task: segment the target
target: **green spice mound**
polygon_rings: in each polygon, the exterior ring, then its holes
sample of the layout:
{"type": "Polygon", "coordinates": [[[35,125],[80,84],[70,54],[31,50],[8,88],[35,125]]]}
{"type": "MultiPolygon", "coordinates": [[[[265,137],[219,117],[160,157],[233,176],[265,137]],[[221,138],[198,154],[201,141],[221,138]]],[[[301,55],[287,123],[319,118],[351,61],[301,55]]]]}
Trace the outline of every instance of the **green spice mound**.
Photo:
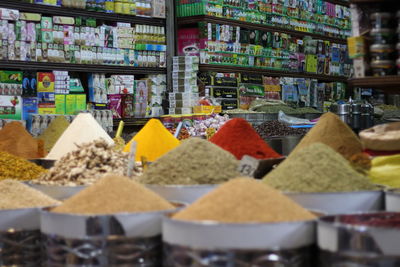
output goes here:
{"type": "Polygon", "coordinates": [[[151,191],[142,185],[124,176],[112,175],[107,175],[91,186],[81,191],[69,199],[65,200],[63,204],[53,209],[53,212],[61,213],[82,214],[110,214],[126,212],[146,212],[166,210],[171,210],[175,208],[172,204],[155,193],[151,191]]]}
{"type": "Polygon", "coordinates": [[[8,179],[0,181],[0,210],[9,209],[19,209],[40,207],[53,206],[59,204],[60,202],[46,195],[41,192],[30,187],[20,182],[13,180],[8,179]]]}
{"type": "Polygon", "coordinates": [[[234,156],[211,142],[198,138],[192,138],[183,141],[181,145],[165,154],[156,161],[150,165],[143,175],[137,178],[141,183],[148,184],[173,185],[217,184],[224,182],[239,175],[237,170],[238,166],[238,162],[234,156]]]}
{"type": "Polygon", "coordinates": [[[278,191],[252,178],[235,178],[221,185],[213,191],[202,197],[186,208],[174,215],[173,218],[178,220],[193,221],[214,221],[226,223],[243,223],[280,222],[313,220],[315,216],[305,209],[278,191]]]}
{"type": "Polygon", "coordinates": [[[50,151],[66,129],[67,129],[70,124],[64,116],[57,116],[49,125],[45,130],[38,138],[44,141],[45,150],[49,153],[50,151]]]}
{"type": "Polygon", "coordinates": [[[275,169],[264,177],[263,181],[279,190],[290,192],[342,192],[366,190],[378,190],[377,186],[371,183],[366,176],[364,176],[353,169],[348,161],[342,156],[326,145],[321,143],[314,143],[292,154],[275,169]]]}

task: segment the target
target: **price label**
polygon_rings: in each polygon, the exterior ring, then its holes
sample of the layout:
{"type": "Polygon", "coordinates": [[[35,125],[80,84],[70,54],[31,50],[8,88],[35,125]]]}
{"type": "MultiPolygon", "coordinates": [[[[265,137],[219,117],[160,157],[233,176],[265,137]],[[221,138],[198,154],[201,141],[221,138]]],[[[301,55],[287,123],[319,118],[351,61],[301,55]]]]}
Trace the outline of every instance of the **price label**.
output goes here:
{"type": "Polygon", "coordinates": [[[242,175],[250,177],[254,177],[254,174],[255,172],[258,168],[259,164],[259,160],[256,159],[252,157],[245,155],[240,162],[238,169],[238,170],[242,175]]]}

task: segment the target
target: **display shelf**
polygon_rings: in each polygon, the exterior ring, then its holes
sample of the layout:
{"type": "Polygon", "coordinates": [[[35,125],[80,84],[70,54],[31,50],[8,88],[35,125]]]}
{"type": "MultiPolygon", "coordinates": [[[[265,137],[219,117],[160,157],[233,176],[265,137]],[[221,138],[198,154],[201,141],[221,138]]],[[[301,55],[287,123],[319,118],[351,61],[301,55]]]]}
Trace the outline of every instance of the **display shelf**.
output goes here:
{"type": "Polygon", "coordinates": [[[241,67],[224,65],[206,64],[200,64],[199,69],[201,71],[228,72],[237,72],[257,74],[267,75],[271,76],[280,77],[288,77],[307,78],[316,79],[321,81],[342,82],[347,82],[347,77],[339,76],[334,76],[317,74],[309,73],[301,73],[285,71],[272,70],[259,68],[247,67],[241,67]]]}
{"type": "Polygon", "coordinates": [[[15,0],[0,0],[0,7],[6,8],[15,9],[25,12],[31,12],[44,13],[53,15],[66,16],[70,16],[77,17],[75,16],[89,17],[101,20],[108,21],[123,22],[137,24],[143,24],[157,26],[165,26],[165,19],[157,18],[144,17],[112,13],[105,13],[101,12],[89,11],[82,9],[70,8],[47,5],[35,4],[22,2],[15,0]]]}
{"type": "Polygon", "coordinates": [[[337,0],[327,0],[325,1],[333,4],[349,7],[350,6],[350,2],[349,1],[337,0]]]}
{"type": "MultiPolygon", "coordinates": [[[[126,118],[122,119],[114,119],[114,123],[113,121],[114,127],[118,127],[120,121],[123,121],[125,126],[142,126],[146,124],[151,118],[126,118]]],[[[156,118],[154,119],[160,119],[158,118],[154,117],[156,118]]]]}
{"type": "Polygon", "coordinates": [[[90,73],[102,73],[125,74],[166,74],[166,68],[133,67],[129,66],[99,65],[77,64],[60,63],[44,62],[34,62],[16,61],[0,60],[0,68],[28,70],[55,70],[72,71],[90,73]]]}
{"type": "Polygon", "coordinates": [[[237,26],[245,28],[265,31],[278,32],[289,34],[293,36],[303,37],[306,36],[310,36],[314,38],[334,42],[340,44],[347,44],[346,39],[334,37],[330,37],[320,34],[304,32],[294,30],[286,29],[274,26],[241,21],[231,19],[201,15],[199,16],[183,17],[176,19],[179,26],[201,22],[204,22],[220,24],[226,24],[234,26],[237,26]]]}
{"type": "Polygon", "coordinates": [[[396,89],[400,91],[400,76],[385,76],[381,77],[373,77],[357,78],[349,79],[349,85],[354,86],[352,87],[373,88],[387,89],[386,88],[396,89]]]}
{"type": "Polygon", "coordinates": [[[369,4],[373,3],[377,4],[382,3],[396,3],[394,2],[398,3],[398,0],[350,0],[350,3],[353,4],[369,4]]]}

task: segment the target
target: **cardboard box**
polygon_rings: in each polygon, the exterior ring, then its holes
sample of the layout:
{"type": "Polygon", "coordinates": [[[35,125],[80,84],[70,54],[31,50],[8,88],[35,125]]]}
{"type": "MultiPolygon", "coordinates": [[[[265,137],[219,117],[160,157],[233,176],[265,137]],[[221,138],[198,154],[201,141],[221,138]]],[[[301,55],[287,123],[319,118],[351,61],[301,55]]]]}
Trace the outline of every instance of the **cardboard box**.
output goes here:
{"type": "Polygon", "coordinates": [[[22,118],[22,98],[19,96],[0,96],[0,118],[2,119],[6,119],[21,120],[22,118]]]}
{"type": "Polygon", "coordinates": [[[37,91],[40,92],[54,92],[55,84],[55,77],[53,73],[38,72],[37,75],[37,82],[38,80],[37,91]]]}
{"type": "Polygon", "coordinates": [[[87,109],[86,99],[86,95],[84,94],[77,94],[76,97],[76,111],[82,111],[87,109]]]}
{"type": "Polygon", "coordinates": [[[69,115],[74,115],[76,110],[76,95],[66,95],[66,111],[65,113],[69,115]]]}
{"type": "Polygon", "coordinates": [[[206,114],[217,113],[221,113],[222,111],[222,106],[194,106],[193,109],[193,113],[206,114]]]}
{"type": "Polygon", "coordinates": [[[38,113],[42,115],[45,114],[56,114],[56,108],[54,107],[52,108],[48,107],[44,108],[46,107],[39,107],[38,111],[39,109],[39,112],[38,113]]]}
{"type": "Polygon", "coordinates": [[[122,95],[116,94],[112,95],[109,95],[108,98],[108,109],[112,110],[113,114],[113,118],[121,118],[122,116],[122,95]]]}
{"type": "Polygon", "coordinates": [[[56,114],[59,114],[64,115],[66,112],[66,95],[60,95],[56,94],[55,96],[56,114]]]}

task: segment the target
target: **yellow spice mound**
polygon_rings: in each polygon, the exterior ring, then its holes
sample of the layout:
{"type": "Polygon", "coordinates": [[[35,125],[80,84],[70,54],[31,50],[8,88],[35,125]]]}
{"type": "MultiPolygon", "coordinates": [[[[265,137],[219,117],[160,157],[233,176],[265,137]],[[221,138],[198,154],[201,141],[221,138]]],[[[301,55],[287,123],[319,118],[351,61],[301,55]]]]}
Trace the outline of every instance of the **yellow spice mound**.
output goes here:
{"type": "Polygon", "coordinates": [[[174,209],[174,206],[160,196],[141,185],[124,176],[112,175],[107,175],[94,184],[68,199],[61,205],[51,210],[54,212],[61,213],[84,214],[110,214],[128,212],[145,212],[167,210],[174,209]]]}
{"type": "Polygon", "coordinates": [[[211,192],[196,201],[185,209],[177,213],[173,217],[174,219],[190,221],[215,221],[225,223],[249,223],[282,222],[311,220],[315,218],[314,215],[278,191],[256,180],[249,178],[236,178],[223,184],[211,192]]]}

